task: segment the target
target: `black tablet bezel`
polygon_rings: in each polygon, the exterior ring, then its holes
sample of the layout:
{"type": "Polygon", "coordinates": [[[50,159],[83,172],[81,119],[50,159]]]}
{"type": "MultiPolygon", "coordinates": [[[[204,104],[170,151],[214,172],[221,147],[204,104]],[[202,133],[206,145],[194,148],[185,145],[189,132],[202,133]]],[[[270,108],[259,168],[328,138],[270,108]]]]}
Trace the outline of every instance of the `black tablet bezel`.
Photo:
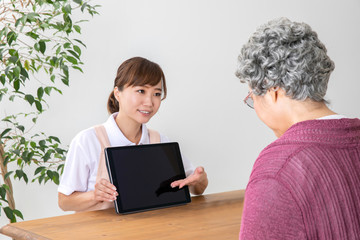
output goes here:
{"type": "MultiPolygon", "coordinates": [[[[124,150],[131,148],[153,148],[164,147],[164,145],[172,145],[175,151],[176,155],[177,163],[181,172],[184,178],[186,177],[183,164],[182,159],[180,152],[179,144],[176,142],[169,142],[167,143],[148,144],[140,145],[125,146],[113,147],[109,147],[104,149],[105,153],[105,159],[110,181],[117,189],[120,189],[117,183],[116,177],[116,173],[113,163],[114,159],[109,159],[109,151],[121,149],[124,150]]],[[[125,214],[153,210],[161,208],[171,207],[181,205],[187,204],[187,203],[191,202],[191,199],[188,186],[183,187],[184,196],[184,200],[176,202],[171,202],[163,204],[151,205],[152,206],[141,207],[129,209],[124,209],[121,203],[121,194],[123,194],[119,192],[117,198],[114,202],[116,212],[118,213],[125,214]]]]}

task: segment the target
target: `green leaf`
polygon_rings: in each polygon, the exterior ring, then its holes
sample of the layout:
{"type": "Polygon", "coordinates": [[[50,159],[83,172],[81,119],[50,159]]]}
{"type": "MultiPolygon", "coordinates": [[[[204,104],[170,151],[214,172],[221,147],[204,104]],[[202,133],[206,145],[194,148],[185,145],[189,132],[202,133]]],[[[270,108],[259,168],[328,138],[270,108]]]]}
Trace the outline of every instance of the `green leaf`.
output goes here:
{"type": "Polygon", "coordinates": [[[31,105],[33,104],[35,100],[33,96],[29,94],[25,95],[25,100],[29,102],[30,106],[31,105]]]}
{"type": "Polygon", "coordinates": [[[78,61],[73,57],[69,56],[65,56],[66,59],[71,63],[76,65],[77,63],[78,65],[78,61]]]}
{"type": "Polygon", "coordinates": [[[41,23],[40,27],[44,30],[45,28],[49,28],[50,25],[46,23],[42,22],[44,23],[41,23]]]}
{"type": "Polygon", "coordinates": [[[72,68],[78,70],[83,73],[83,71],[80,67],[74,66],[72,66],[72,68]]]}
{"type": "Polygon", "coordinates": [[[2,185],[0,188],[0,197],[3,199],[5,199],[6,195],[6,190],[2,185]]]}
{"type": "Polygon", "coordinates": [[[14,209],[13,212],[14,214],[22,219],[24,219],[22,213],[18,210],[14,209]]]}
{"type": "Polygon", "coordinates": [[[59,54],[61,50],[61,46],[59,46],[56,51],[56,55],[58,55],[59,54]]]}
{"type": "Polygon", "coordinates": [[[15,23],[15,27],[17,27],[22,21],[23,17],[18,19],[17,19],[15,23]]]}
{"type": "Polygon", "coordinates": [[[35,43],[34,45],[34,49],[37,51],[40,51],[40,44],[39,43],[35,43]]]}
{"type": "Polygon", "coordinates": [[[39,41],[39,45],[40,49],[39,47],[41,53],[44,54],[46,50],[46,46],[45,41],[41,40],[39,41]]]}
{"type": "Polygon", "coordinates": [[[64,164],[59,164],[58,168],[57,166],[57,171],[61,171],[60,170],[62,171],[64,168],[64,164]]]}
{"type": "Polygon", "coordinates": [[[36,148],[36,144],[33,140],[32,142],[31,140],[30,145],[32,148],[36,148]]]}
{"type": "Polygon", "coordinates": [[[24,77],[29,79],[29,77],[28,72],[24,69],[26,68],[21,68],[21,72],[20,72],[23,77],[24,75],[24,77]]]}
{"type": "Polygon", "coordinates": [[[14,81],[13,86],[16,92],[17,91],[18,91],[20,87],[20,82],[18,79],[14,81]]]}
{"type": "MultiPolygon", "coordinates": [[[[52,88],[53,87],[45,87],[44,91],[45,91],[46,94],[50,96],[50,95],[52,88]]],[[[55,80],[55,77],[56,76],[52,75],[51,78],[54,76],[54,78],[55,80]]]]}
{"type": "Polygon", "coordinates": [[[24,174],[23,170],[16,170],[15,173],[16,171],[16,175],[20,180],[24,175],[24,174]]]}
{"type": "Polygon", "coordinates": [[[75,57],[80,60],[79,55],[75,52],[71,50],[68,50],[69,54],[70,53],[75,57]]]}
{"type": "Polygon", "coordinates": [[[27,17],[25,14],[21,19],[22,24],[25,25],[27,21],[27,17]]]}
{"type": "Polygon", "coordinates": [[[39,35],[33,32],[29,32],[24,35],[26,35],[36,40],[39,38],[39,35]]]}
{"type": "Polygon", "coordinates": [[[21,125],[19,125],[16,127],[24,133],[25,127],[21,125]]]}
{"type": "Polygon", "coordinates": [[[17,66],[13,69],[14,76],[17,78],[19,78],[21,69],[19,68],[21,67],[17,66]]]}
{"type": "Polygon", "coordinates": [[[86,8],[88,4],[86,3],[84,3],[81,8],[82,13],[83,12],[85,8],[86,8]]]}
{"type": "Polygon", "coordinates": [[[6,78],[4,74],[3,73],[0,77],[0,81],[4,86],[5,84],[6,78]]]}
{"type": "Polygon", "coordinates": [[[15,32],[11,31],[7,34],[7,40],[9,47],[11,44],[11,43],[17,39],[17,34],[15,32]]]}
{"type": "Polygon", "coordinates": [[[5,190],[10,191],[10,189],[8,185],[4,184],[2,186],[5,190]]]}
{"type": "Polygon", "coordinates": [[[75,31],[81,34],[81,27],[77,25],[72,26],[74,27],[75,31]]]}
{"type": "Polygon", "coordinates": [[[21,156],[22,160],[25,160],[23,161],[28,162],[29,160],[29,156],[28,158],[29,152],[28,150],[27,150],[23,152],[21,156]]]}
{"type": "Polygon", "coordinates": [[[39,87],[37,91],[37,95],[39,100],[41,100],[44,94],[44,89],[41,87],[39,87]]]}
{"type": "Polygon", "coordinates": [[[30,64],[28,60],[25,60],[24,65],[25,69],[28,70],[30,69],[30,64]]]}
{"type": "Polygon", "coordinates": [[[60,154],[62,154],[66,151],[60,148],[57,148],[55,150],[60,154]]]}
{"type": "Polygon", "coordinates": [[[73,0],[74,2],[80,5],[82,4],[82,0],[73,0]]]}
{"type": "Polygon", "coordinates": [[[61,79],[63,83],[67,86],[69,86],[69,81],[68,77],[62,77],[61,79]]]}
{"type": "Polygon", "coordinates": [[[68,67],[67,65],[62,65],[61,68],[63,71],[64,75],[68,77],[69,76],[68,67]]]}
{"type": "Polygon", "coordinates": [[[14,171],[10,171],[6,173],[4,177],[4,179],[7,179],[13,172],[14,171]]]}
{"type": "MultiPolygon", "coordinates": [[[[53,83],[55,80],[56,75],[55,77],[55,75],[51,75],[50,79],[53,83]]],[[[48,95],[49,95],[49,94],[48,93],[48,95]]]]}
{"type": "Polygon", "coordinates": [[[58,137],[53,136],[49,136],[49,139],[55,140],[56,142],[61,143],[58,137]]]}
{"type": "Polygon", "coordinates": [[[17,57],[19,56],[13,55],[15,56],[10,56],[12,57],[8,58],[9,62],[14,63],[12,64],[16,64],[19,58],[17,57]]]}
{"type": "Polygon", "coordinates": [[[63,7],[63,9],[64,13],[71,14],[71,11],[72,9],[70,4],[69,4],[63,7]]]}
{"type": "Polygon", "coordinates": [[[4,207],[3,209],[7,217],[12,223],[15,222],[16,222],[15,215],[14,217],[13,210],[9,207],[4,207]]]}
{"type": "Polygon", "coordinates": [[[81,41],[77,39],[73,39],[82,45],[86,48],[86,45],[81,41]]]}
{"type": "Polygon", "coordinates": [[[38,18],[39,16],[39,14],[32,12],[31,12],[26,15],[27,19],[31,21],[35,21],[37,16],[38,18]]]}
{"type": "Polygon", "coordinates": [[[3,163],[4,167],[9,161],[10,160],[11,160],[9,156],[6,156],[4,162],[3,163]]]}
{"type": "Polygon", "coordinates": [[[19,149],[15,149],[14,151],[13,149],[13,153],[17,155],[18,156],[20,156],[20,150],[19,149]]]}
{"type": "Polygon", "coordinates": [[[51,179],[52,179],[54,175],[53,176],[53,171],[49,170],[46,171],[48,172],[46,172],[48,177],[51,179]]]}
{"type": "Polygon", "coordinates": [[[51,158],[52,151],[47,151],[43,157],[43,161],[46,162],[51,158]]]}
{"type": "Polygon", "coordinates": [[[40,140],[39,143],[40,146],[42,147],[46,147],[46,141],[44,140],[40,140]]]}
{"type": "Polygon", "coordinates": [[[62,94],[62,91],[59,89],[55,87],[51,87],[60,94],[62,94]]]}
{"type": "Polygon", "coordinates": [[[40,185],[41,183],[45,177],[45,175],[41,175],[38,179],[40,185]]]}
{"type": "Polygon", "coordinates": [[[28,178],[26,174],[24,173],[23,177],[25,182],[28,183],[28,178]]]}
{"type": "Polygon", "coordinates": [[[58,173],[54,171],[53,172],[53,178],[52,179],[55,184],[59,185],[59,179],[60,177],[58,173]]]}
{"type": "Polygon", "coordinates": [[[9,49],[9,54],[12,56],[18,56],[18,52],[14,49],[9,49]]]}
{"type": "Polygon", "coordinates": [[[13,129],[10,128],[5,129],[0,135],[0,138],[2,138],[13,129]]]}
{"type": "Polygon", "coordinates": [[[8,66],[5,70],[5,75],[8,75],[10,70],[10,66],[8,66]]]}
{"type": "Polygon", "coordinates": [[[45,169],[45,167],[43,166],[38,167],[35,171],[34,174],[35,175],[36,175],[41,172],[41,171],[45,169]]]}
{"type": "Polygon", "coordinates": [[[79,57],[81,55],[81,51],[80,47],[79,47],[75,45],[74,44],[73,49],[78,53],[79,57]]]}
{"type": "Polygon", "coordinates": [[[68,42],[64,44],[63,47],[66,48],[70,48],[71,44],[71,43],[68,42]]]}
{"type": "Polygon", "coordinates": [[[43,111],[41,102],[40,102],[36,100],[35,99],[35,104],[38,111],[41,112],[43,111]]]}

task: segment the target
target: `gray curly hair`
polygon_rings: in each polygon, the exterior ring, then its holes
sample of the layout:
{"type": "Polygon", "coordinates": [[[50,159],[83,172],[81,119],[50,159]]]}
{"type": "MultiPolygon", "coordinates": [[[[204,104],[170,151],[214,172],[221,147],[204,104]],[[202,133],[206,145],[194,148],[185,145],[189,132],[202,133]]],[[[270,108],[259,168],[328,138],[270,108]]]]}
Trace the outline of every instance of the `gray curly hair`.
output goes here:
{"type": "Polygon", "coordinates": [[[285,18],[281,18],[273,20],[262,26],[252,35],[247,43],[242,47],[241,52],[238,58],[239,63],[238,68],[235,74],[239,78],[242,83],[246,82],[252,90],[255,95],[264,95],[268,89],[275,87],[279,87],[285,90],[287,96],[296,100],[304,100],[308,98],[318,102],[325,102],[324,97],[326,93],[328,81],[331,73],[335,67],[334,63],[327,54],[327,50],[318,38],[317,33],[312,30],[310,26],[304,23],[293,22],[285,18]]]}

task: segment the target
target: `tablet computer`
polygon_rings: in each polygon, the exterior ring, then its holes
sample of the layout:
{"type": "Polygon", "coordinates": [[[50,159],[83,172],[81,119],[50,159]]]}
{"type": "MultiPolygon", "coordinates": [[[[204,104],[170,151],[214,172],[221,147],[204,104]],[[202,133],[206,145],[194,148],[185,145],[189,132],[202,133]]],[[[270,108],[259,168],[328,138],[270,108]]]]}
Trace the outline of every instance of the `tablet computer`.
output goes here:
{"type": "Polygon", "coordinates": [[[105,148],[105,157],[110,181],[117,189],[118,194],[117,198],[114,202],[117,213],[130,213],[161,208],[174,206],[189,203],[191,200],[188,187],[178,188],[172,188],[170,185],[173,181],[186,178],[178,143],[172,142],[170,143],[165,143],[105,148]]]}

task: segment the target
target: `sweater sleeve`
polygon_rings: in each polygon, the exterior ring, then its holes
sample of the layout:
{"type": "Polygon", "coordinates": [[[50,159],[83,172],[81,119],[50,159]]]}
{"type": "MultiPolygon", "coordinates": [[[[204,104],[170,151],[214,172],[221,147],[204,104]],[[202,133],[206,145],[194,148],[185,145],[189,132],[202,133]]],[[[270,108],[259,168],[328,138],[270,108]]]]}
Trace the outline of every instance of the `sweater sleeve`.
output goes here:
{"type": "Polygon", "coordinates": [[[294,200],[289,190],[275,179],[266,179],[258,181],[254,181],[249,184],[246,189],[244,206],[240,232],[240,240],[265,239],[275,239],[279,240],[284,239],[306,239],[306,234],[301,212],[297,204],[294,200]]]}

